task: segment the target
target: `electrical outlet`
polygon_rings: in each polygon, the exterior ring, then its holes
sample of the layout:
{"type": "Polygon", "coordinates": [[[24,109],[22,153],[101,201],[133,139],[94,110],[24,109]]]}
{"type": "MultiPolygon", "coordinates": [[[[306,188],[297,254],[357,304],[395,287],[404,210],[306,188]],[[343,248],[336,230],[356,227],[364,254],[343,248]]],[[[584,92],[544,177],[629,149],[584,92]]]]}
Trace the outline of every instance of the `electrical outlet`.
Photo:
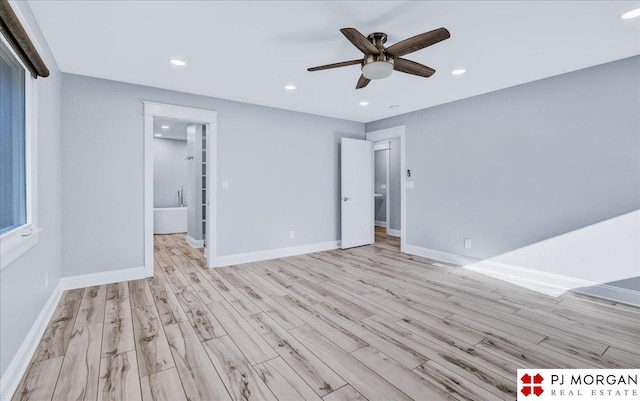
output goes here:
{"type": "Polygon", "coordinates": [[[229,189],[229,182],[227,180],[223,180],[222,183],[222,189],[229,189]]]}
{"type": "Polygon", "coordinates": [[[290,239],[294,239],[295,237],[295,231],[290,231],[290,239]]]}
{"type": "Polygon", "coordinates": [[[44,284],[45,288],[48,288],[49,282],[48,277],[48,273],[47,271],[44,275],[44,284]]]}
{"type": "Polygon", "coordinates": [[[471,239],[467,238],[465,238],[464,241],[464,248],[471,249],[472,247],[471,243],[471,239]]]}

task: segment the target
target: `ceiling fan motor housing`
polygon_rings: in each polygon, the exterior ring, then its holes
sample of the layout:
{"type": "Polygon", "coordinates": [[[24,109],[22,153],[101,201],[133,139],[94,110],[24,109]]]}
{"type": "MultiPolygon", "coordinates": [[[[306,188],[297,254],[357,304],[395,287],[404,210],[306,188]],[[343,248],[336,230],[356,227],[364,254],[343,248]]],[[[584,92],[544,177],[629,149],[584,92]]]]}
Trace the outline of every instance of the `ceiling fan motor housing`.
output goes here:
{"type": "Polygon", "coordinates": [[[367,37],[374,46],[380,50],[379,54],[366,54],[363,61],[362,72],[365,78],[373,80],[378,79],[382,79],[390,76],[394,68],[394,63],[393,58],[385,53],[383,44],[387,42],[387,37],[386,33],[376,32],[371,34],[367,37]]]}

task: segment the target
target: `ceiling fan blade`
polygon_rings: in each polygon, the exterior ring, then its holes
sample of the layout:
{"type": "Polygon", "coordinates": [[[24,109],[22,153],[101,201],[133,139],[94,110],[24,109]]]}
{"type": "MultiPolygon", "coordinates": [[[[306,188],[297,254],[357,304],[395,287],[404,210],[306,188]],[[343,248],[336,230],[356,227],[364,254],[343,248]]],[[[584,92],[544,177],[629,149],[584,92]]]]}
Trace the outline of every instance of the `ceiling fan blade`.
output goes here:
{"type": "Polygon", "coordinates": [[[356,89],[360,89],[366,87],[369,83],[371,80],[365,77],[362,74],[358,81],[356,87],[356,89]]]}
{"type": "Polygon", "coordinates": [[[397,43],[387,48],[385,52],[395,57],[399,57],[432,45],[450,37],[449,31],[445,28],[440,28],[435,30],[417,35],[397,43]]]}
{"type": "Polygon", "coordinates": [[[308,68],[308,71],[316,71],[329,69],[359,64],[363,63],[361,59],[357,59],[359,60],[354,60],[336,63],[320,66],[308,68]]]}
{"type": "Polygon", "coordinates": [[[370,54],[377,55],[380,53],[379,49],[374,46],[367,38],[354,28],[342,28],[340,30],[349,41],[360,50],[363,54],[370,54]]]}
{"type": "Polygon", "coordinates": [[[424,77],[429,77],[435,73],[435,70],[422,64],[409,60],[401,58],[394,58],[394,70],[406,73],[424,77]]]}

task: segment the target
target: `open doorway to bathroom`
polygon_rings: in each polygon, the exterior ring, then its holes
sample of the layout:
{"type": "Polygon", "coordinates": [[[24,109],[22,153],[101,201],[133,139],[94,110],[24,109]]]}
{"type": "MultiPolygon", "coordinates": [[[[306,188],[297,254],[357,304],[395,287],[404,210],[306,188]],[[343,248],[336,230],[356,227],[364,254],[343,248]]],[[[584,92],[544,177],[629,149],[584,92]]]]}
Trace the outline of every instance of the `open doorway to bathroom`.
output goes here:
{"type": "Polygon", "coordinates": [[[374,207],[375,241],[378,246],[383,246],[395,250],[400,250],[400,183],[399,179],[400,173],[400,142],[399,138],[394,138],[381,141],[374,143],[374,207]]]}
{"type": "Polygon", "coordinates": [[[162,260],[166,257],[166,261],[178,259],[203,268],[215,267],[216,253],[216,164],[217,112],[213,111],[144,101],[145,190],[145,271],[150,276],[154,275],[154,267],[163,265],[162,260]]]}
{"type": "Polygon", "coordinates": [[[373,143],[374,151],[374,216],[375,242],[376,246],[403,251],[406,246],[406,199],[405,192],[406,188],[412,188],[405,160],[405,125],[367,132],[365,138],[373,143]]]}
{"type": "Polygon", "coordinates": [[[153,203],[154,235],[171,235],[173,241],[185,242],[195,249],[200,249],[206,247],[207,159],[206,154],[207,148],[206,125],[154,116],[153,123],[154,132],[153,147],[154,184],[153,203]]]}

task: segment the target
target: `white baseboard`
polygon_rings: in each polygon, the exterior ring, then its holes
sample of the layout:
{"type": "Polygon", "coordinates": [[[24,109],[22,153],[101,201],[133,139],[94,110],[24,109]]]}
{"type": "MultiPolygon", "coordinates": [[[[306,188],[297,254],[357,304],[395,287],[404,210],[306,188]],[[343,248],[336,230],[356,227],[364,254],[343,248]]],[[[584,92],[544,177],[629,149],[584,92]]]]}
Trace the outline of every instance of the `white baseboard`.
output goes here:
{"type": "Polygon", "coordinates": [[[17,388],[23,376],[27,369],[32,357],[35,352],[48,324],[54,313],[62,294],[63,290],[60,282],[59,282],[42,309],[12,360],[6,369],[0,380],[0,400],[10,400],[17,388]]]}
{"type": "Polygon", "coordinates": [[[204,240],[196,240],[191,237],[187,235],[186,237],[186,241],[191,247],[196,249],[203,248],[204,246],[204,240]]]}
{"type": "Polygon", "coordinates": [[[375,226],[382,227],[387,227],[387,225],[386,221],[376,221],[374,222],[375,226]]]}
{"type": "Polygon", "coordinates": [[[638,307],[640,307],[640,291],[633,290],[616,287],[604,284],[598,284],[600,285],[584,288],[577,288],[573,290],[575,292],[622,303],[638,307]]]}
{"type": "Polygon", "coordinates": [[[492,261],[479,261],[464,267],[470,270],[489,275],[496,278],[518,284],[518,283],[532,289],[541,291],[551,295],[559,295],[564,292],[568,291],[572,291],[631,305],[636,306],[640,306],[640,291],[631,290],[590,281],[536,270],[528,268],[510,265],[492,261]]]}
{"type": "Polygon", "coordinates": [[[153,270],[144,267],[139,267],[122,269],[90,274],[63,277],[61,280],[61,288],[64,290],[80,288],[126,281],[139,279],[153,276],[153,270]]]}
{"type": "Polygon", "coordinates": [[[403,252],[436,260],[443,261],[449,263],[460,265],[465,265],[478,262],[478,260],[464,256],[446,252],[427,248],[420,247],[412,245],[406,244],[403,252]]]}
{"type": "Polygon", "coordinates": [[[391,236],[400,237],[401,237],[401,230],[397,230],[388,228],[387,230],[387,234],[391,236]]]}
{"type": "Polygon", "coordinates": [[[274,249],[248,253],[238,254],[219,256],[215,258],[214,267],[220,267],[253,262],[278,258],[298,255],[336,249],[340,247],[340,241],[332,241],[328,242],[312,244],[293,247],[274,249]]]}
{"type": "Polygon", "coordinates": [[[568,290],[635,306],[640,306],[640,291],[631,290],[590,281],[502,263],[486,260],[481,260],[469,257],[411,245],[406,245],[404,252],[411,254],[455,264],[462,266],[466,269],[473,271],[550,295],[557,296],[568,290]]]}

